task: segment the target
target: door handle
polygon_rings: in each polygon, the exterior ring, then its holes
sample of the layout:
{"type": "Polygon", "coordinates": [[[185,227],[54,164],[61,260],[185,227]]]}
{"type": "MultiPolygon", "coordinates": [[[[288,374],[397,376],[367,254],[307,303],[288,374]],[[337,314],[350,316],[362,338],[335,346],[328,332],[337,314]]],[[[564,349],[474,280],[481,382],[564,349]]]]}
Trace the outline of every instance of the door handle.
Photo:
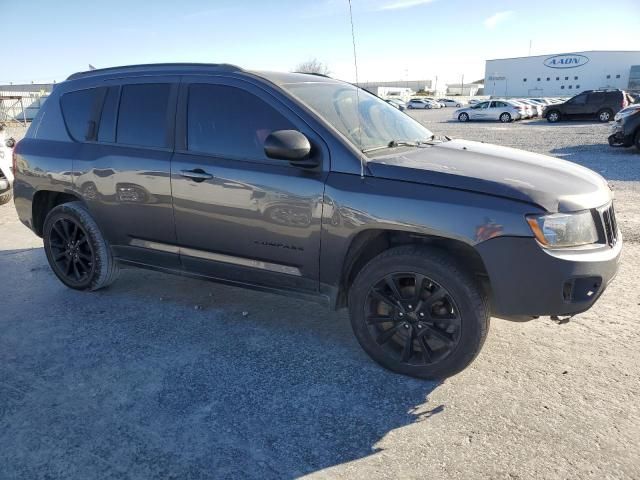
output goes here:
{"type": "Polygon", "coordinates": [[[192,170],[181,170],[180,175],[184,177],[189,178],[196,182],[201,182],[205,180],[212,179],[213,175],[210,174],[201,169],[197,168],[192,170]]]}

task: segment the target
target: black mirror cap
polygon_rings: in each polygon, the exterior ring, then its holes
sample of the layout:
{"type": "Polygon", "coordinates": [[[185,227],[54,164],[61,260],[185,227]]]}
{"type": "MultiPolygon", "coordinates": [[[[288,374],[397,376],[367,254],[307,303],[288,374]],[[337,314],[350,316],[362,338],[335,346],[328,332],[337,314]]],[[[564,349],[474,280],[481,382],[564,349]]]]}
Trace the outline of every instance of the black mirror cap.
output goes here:
{"type": "Polygon", "coordinates": [[[274,159],[287,160],[287,161],[296,162],[307,160],[311,151],[311,145],[307,137],[297,130],[279,130],[273,132],[266,137],[264,144],[264,150],[267,157],[274,159]]]}

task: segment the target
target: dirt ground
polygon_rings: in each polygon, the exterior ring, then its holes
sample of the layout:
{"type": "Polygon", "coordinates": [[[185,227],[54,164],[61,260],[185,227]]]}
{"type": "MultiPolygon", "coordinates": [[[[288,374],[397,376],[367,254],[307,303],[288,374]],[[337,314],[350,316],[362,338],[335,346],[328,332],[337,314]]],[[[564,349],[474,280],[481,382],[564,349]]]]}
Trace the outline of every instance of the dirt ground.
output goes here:
{"type": "Polygon", "coordinates": [[[392,374],[375,365],[357,345],[344,312],[333,313],[302,301],[146,271],[126,270],[113,287],[96,293],[74,292],[60,285],[48,268],[40,240],[18,222],[12,203],[0,208],[0,478],[294,478],[306,476],[310,478],[593,479],[640,479],[640,188],[640,153],[606,146],[606,125],[581,122],[550,125],[541,120],[508,124],[458,124],[449,120],[453,109],[411,113],[435,132],[533,150],[581,163],[600,172],[615,186],[617,215],[625,241],[620,273],[594,308],[562,326],[546,318],[519,324],[494,319],[483,352],[466,371],[441,383],[419,381],[392,374]]]}

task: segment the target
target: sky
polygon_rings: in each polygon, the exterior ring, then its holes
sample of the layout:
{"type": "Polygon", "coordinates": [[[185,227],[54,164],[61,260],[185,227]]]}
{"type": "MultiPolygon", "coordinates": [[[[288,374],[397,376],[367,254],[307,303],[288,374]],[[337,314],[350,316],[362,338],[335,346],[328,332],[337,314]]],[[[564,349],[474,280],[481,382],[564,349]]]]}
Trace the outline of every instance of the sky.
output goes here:
{"type": "MultiPolygon", "coordinates": [[[[354,82],[355,73],[348,0],[172,0],[48,1],[0,0],[3,39],[0,83],[59,82],[74,72],[87,70],[90,63],[97,68],[138,63],[180,62],[230,63],[252,70],[292,71],[300,63],[315,57],[327,65],[333,77],[354,82]]],[[[438,84],[477,80],[484,77],[485,59],[591,50],[640,50],[640,0],[483,0],[352,0],[359,81],[380,81],[438,79],[438,84]]]]}

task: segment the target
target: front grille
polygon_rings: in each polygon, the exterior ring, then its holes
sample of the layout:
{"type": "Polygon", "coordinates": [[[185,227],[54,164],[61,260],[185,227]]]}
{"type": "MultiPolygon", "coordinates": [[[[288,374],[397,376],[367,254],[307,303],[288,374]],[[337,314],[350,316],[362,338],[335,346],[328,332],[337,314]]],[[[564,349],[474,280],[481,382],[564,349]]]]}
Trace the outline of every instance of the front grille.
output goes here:
{"type": "Polygon", "coordinates": [[[618,239],[618,228],[614,210],[613,203],[609,205],[600,211],[600,215],[605,236],[605,241],[608,245],[613,246],[615,245],[618,239]]]}

